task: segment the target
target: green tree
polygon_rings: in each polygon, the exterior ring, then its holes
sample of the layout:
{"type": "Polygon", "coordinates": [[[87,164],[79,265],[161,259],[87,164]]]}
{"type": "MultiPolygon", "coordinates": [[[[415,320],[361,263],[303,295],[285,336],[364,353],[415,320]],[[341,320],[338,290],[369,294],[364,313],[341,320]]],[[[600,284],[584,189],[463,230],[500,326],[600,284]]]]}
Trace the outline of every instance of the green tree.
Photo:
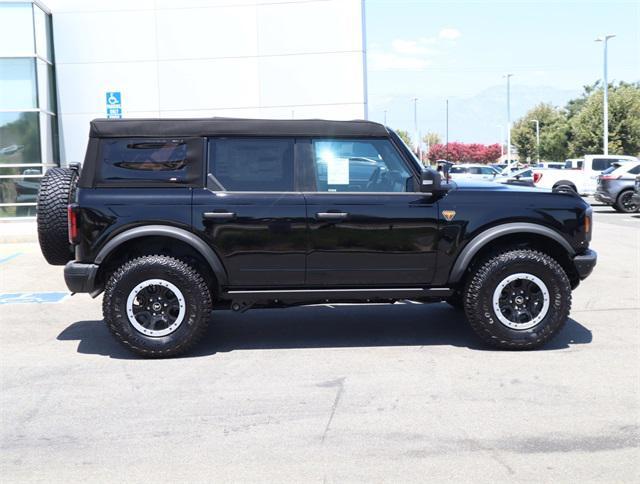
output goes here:
{"type": "MultiPolygon", "coordinates": [[[[609,86],[609,134],[608,149],[610,153],[615,154],[635,155],[640,153],[640,83],[631,84],[627,83],[609,86]]],[[[603,152],[602,142],[603,134],[603,90],[592,92],[586,100],[581,110],[570,119],[571,139],[569,143],[569,150],[573,156],[583,156],[590,153],[595,154],[603,152]]]]}
{"type": "Polygon", "coordinates": [[[410,135],[409,135],[408,131],[400,129],[396,130],[395,129],[396,134],[401,138],[410,149],[414,150],[414,146],[410,135]]]}
{"type": "Polygon", "coordinates": [[[428,146],[434,146],[432,145],[442,144],[442,140],[439,134],[434,132],[428,132],[423,136],[422,141],[422,142],[428,146]]]}
{"type": "Polygon", "coordinates": [[[583,86],[583,92],[580,97],[569,100],[565,108],[567,117],[570,119],[577,115],[581,111],[585,105],[590,96],[600,88],[600,81],[596,81],[594,84],[588,85],[583,86]]]}
{"type": "Polygon", "coordinates": [[[568,135],[569,127],[565,112],[549,104],[541,103],[527,112],[525,116],[516,122],[512,130],[512,140],[518,151],[520,159],[536,160],[538,156],[537,150],[536,127],[534,120],[539,121],[540,137],[539,156],[541,160],[562,160],[566,157],[568,145],[568,135]]]}

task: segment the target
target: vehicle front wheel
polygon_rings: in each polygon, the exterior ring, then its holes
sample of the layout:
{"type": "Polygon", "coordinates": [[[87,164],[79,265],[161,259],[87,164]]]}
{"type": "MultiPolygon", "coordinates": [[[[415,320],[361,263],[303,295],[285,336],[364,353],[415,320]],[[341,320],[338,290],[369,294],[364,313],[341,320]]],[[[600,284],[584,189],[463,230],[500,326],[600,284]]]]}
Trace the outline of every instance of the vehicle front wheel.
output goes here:
{"type": "Polygon", "coordinates": [[[113,273],[106,284],[103,305],[104,319],[115,338],[136,354],[147,357],[171,357],[187,352],[201,339],[206,330],[212,307],[211,294],[207,284],[197,271],[182,261],[168,256],[153,255],[137,258],[125,264],[113,273]]]}
{"type": "Polygon", "coordinates": [[[633,201],[633,197],[634,193],[633,190],[626,190],[618,195],[614,208],[618,211],[624,213],[634,213],[639,211],[640,207],[638,204],[633,201]]]}
{"type": "Polygon", "coordinates": [[[497,348],[519,350],[539,348],[559,332],[568,318],[571,305],[571,288],[569,279],[559,263],[549,256],[538,251],[525,249],[508,251],[490,258],[482,263],[471,276],[465,288],[464,298],[465,312],[472,328],[485,342],[497,348]]]}

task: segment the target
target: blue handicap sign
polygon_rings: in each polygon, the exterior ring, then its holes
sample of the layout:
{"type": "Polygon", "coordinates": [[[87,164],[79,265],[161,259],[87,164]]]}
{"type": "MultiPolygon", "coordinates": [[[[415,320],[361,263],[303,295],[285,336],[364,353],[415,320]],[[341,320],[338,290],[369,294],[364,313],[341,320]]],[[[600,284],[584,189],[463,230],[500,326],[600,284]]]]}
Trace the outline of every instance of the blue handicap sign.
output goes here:
{"type": "Polygon", "coordinates": [[[106,92],[106,106],[107,118],[122,118],[122,112],[121,101],[122,99],[121,92],[117,91],[111,92],[106,92]]]}
{"type": "Polygon", "coordinates": [[[106,101],[108,106],[117,106],[121,105],[121,92],[107,92],[106,95],[106,101]]]}
{"type": "Polygon", "coordinates": [[[67,292],[26,292],[24,293],[14,293],[0,294],[0,305],[5,304],[19,304],[34,303],[38,304],[45,303],[58,303],[65,299],[70,294],[67,292]]]}

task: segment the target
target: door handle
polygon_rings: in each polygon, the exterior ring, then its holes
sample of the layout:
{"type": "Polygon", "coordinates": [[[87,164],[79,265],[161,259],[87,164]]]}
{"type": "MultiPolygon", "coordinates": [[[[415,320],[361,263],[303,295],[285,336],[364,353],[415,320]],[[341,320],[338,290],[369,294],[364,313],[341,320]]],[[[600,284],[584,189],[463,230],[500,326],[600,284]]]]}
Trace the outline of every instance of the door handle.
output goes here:
{"type": "Polygon", "coordinates": [[[316,218],[320,220],[343,220],[347,218],[348,217],[348,213],[344,212],[319,212],[317,213],[316,214],[316,218]]]}
{"type": "Polygon", "coordinates": [[[236,214],[234,212],[230,212],[224,211],[226,212],[203,212],[203,220],[231,220],[236,218],[236,214]]]}

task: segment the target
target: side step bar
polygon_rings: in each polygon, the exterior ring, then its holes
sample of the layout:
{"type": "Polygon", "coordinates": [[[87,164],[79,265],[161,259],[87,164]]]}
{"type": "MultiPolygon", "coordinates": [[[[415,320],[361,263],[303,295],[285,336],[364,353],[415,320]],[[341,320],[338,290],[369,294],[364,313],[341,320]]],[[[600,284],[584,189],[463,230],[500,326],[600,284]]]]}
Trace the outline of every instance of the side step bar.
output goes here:
{"type": "Polygon", "coordinates": [[[441,300],[453,294],[453,290],[448,288],[403,287],[401,288],[343,288],[303,289],[235,290],[228,290],[222,293],[222,299],[231,300],[235,303],[243,305],[271,302],[285,304],[306,302],[310,304],[324,302],[366,302],[385,301],[402,299],[417,300],[441,300]]]}

